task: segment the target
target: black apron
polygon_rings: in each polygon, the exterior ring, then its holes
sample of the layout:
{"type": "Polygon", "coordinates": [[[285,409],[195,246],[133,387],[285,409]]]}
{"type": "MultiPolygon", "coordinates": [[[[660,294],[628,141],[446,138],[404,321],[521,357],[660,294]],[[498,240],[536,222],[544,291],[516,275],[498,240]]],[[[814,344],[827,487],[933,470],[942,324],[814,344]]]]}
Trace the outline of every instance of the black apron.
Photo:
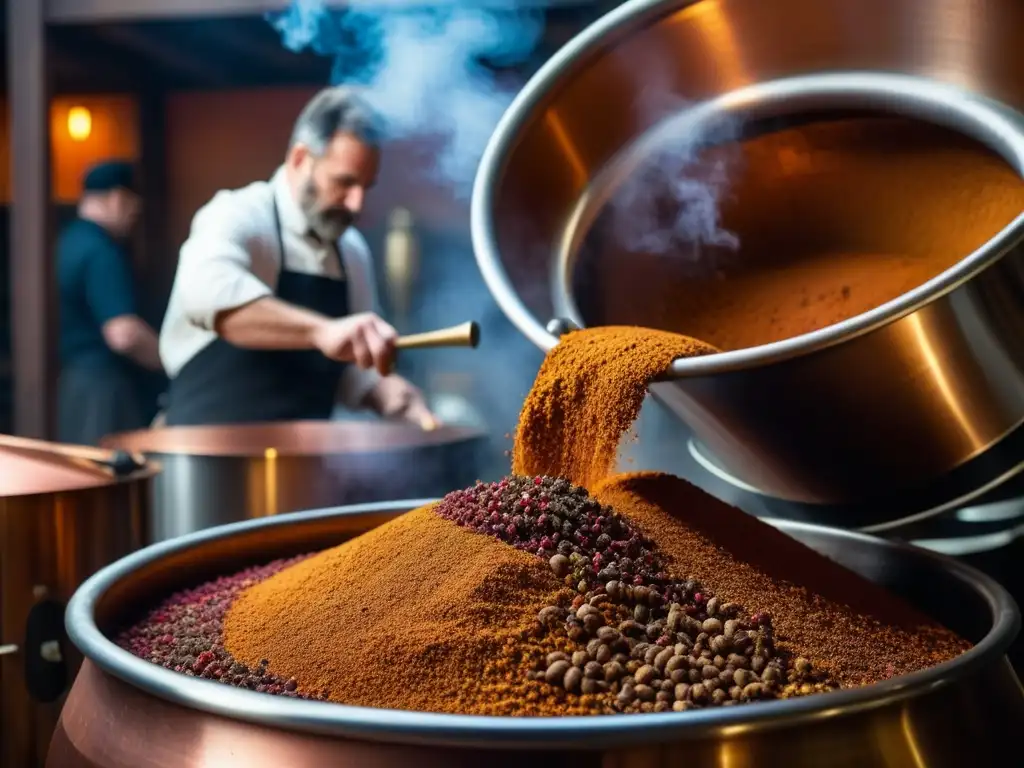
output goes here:
{"type": "MultiPolygon", "coordinates": [[[[276,421],[329,419],[334,409],[344,364],[329,359],[317,350],[257,350],[240,348],[218,337],[190,360],[170,383],[166,419],[167,426],[215,424],[232,424],[276,421]]],[[[275,296],[281,300],[333,318],[349,315],[348,287],[340,251],[335,244],[334,250],[342,269],[342,280],[290,271],[285,268],[286,256],[278,207],[275,199],[273,213],[281,264],[275,296]]]]}

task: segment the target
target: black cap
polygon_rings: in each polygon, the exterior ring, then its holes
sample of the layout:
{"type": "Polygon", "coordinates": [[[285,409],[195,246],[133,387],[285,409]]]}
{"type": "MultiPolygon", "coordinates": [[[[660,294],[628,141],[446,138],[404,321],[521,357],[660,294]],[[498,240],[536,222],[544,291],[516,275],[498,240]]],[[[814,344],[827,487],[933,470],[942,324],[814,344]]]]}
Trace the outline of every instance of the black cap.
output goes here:
{"type": "Polygon", "coordinates": [[[85,175],[83,182],[83,191],[88,192],[107,192],[118,188],[122,188],[136,193],[134,166],[128,161],[106,161],[97,164],[90,168],[85,175]]]}

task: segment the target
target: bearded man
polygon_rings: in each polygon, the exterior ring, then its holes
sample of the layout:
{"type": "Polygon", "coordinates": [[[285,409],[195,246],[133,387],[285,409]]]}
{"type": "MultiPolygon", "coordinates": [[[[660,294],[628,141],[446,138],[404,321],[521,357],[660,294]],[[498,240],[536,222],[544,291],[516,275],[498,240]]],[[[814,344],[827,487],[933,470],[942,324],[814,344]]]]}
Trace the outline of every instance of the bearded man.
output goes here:
{"type": "Polygon", "coordinates": [[[234,190],[220,191],[195,215],[188,240],[183,245],[160,341],[160,357],[171,380],[165,417],[168,426],[243,423],[330,418],[337,402],[350,409],[371,408],[385,417],[404,419],[430,429],[436,422],[419,390],[390,371],[397,332],[380,317],[368,243],[353,226],[377,177],[380,154],[380,128],[377,116],[361,98],[343,86],[322,90],[309,102],[296,121],[284,162],[271,179],[234,190]]]}

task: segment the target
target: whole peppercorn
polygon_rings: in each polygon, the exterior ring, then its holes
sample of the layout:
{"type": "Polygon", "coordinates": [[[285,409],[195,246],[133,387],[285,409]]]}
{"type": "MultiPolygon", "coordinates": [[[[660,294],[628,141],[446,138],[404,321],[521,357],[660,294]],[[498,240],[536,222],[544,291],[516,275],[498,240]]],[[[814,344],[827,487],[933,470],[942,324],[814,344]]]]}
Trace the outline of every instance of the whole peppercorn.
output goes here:
{"type": "Polygon", "coordinates": [[[560,579],[569,573],[570,567],[570,561],[564,554],[556,554],[550,558],[549,562],[552,570],[560,579]]]}
{"type": "Polygon", "coordinates": [[[549,665],[545,675],[545,681],[551,684],[561,683],[571,666],[569,661],[561,659],[549,665]]]}
{"type": "Polygon", "coordinates": [[[655,698],[656,694],[655,690],[650,686],[638,683],[635,690],[637,698],[644,702],[653,702],[655,698]]]}
{"type": "Polygon", "coordinates": [[[573,667],[566,671],[561,680],[565,690],[574,693],[579,691],[581,683],[583,679],[583,674],[580,669],[573,667]]]}
{"type": "Polygon", "coordinates": [[[639,685],[650,685],[658,676],[658,672],[652,665],[645,665],[635,672],[635,679],[639,685]]]}

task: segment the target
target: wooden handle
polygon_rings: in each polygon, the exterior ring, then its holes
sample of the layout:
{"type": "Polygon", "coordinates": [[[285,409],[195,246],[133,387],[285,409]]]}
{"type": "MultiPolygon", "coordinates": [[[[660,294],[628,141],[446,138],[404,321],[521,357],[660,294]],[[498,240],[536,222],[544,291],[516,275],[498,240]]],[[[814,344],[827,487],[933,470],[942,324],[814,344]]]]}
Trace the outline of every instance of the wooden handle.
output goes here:
{"type": "Polygon", "coordinates": [[[70,445],[3,434],[0,438],[0,447],[6,447],[55,454],[94,461],[107,462],[113,459],[113,451],[105,449],[79,445],[70,445]]]}
{"type": "Polygon", "coordinates": [[[33,439],[4,434],[0,434],[0,447],[5,447],[63,456],[68,458],[85,460],[110,466],[118,470],[122,469],[126,456],[136,467],[144,464],[144,459],[136,454],[126,454],[126,452],[93,447],[89,446],[65,444],[33,439]]]}
{"type": "Polygon", "coordinates": [[[398,338],[395,345],[397,350],[417,349],[443,347],[468,347],[475,348],[479,342],[479,325],[475,322],[471,321],[456,326],[423,333],[404,336],[398,338]]]}

